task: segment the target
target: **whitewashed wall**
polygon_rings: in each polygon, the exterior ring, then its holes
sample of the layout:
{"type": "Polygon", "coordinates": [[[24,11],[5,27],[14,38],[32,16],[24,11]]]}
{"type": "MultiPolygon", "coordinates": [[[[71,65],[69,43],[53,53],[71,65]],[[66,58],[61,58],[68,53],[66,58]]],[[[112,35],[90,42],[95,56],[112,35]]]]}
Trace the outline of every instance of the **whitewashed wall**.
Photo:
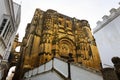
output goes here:
{"type": "MultiPolygon", "coordinates": [[[[55,70],[56,70],[67,78],[68,76],[68,66],[66,62],[56,58],[54,58],[54,63],[52,60],[49,62],[39,67],[29,71],[25,73],[24,77],[25,79],[23,80],[67,80],[62,78],[64,77],[62,77],[55,71],[53,70],[52,69],[53,66],[55,70]]],[[[87,68],[78,66],[79,65],[70,64],[71,68],[71,76],[72,80],[103,80],[102,76],[97,73],[99,72],[92,72],[94,71],[87,68]]]]}
{"type": "Polygon", "coordinates": [[[5,50],[5,48],[4,43],[3,45],[1,38],[0,41],[0,55],[2,55],[3,57],[5,50]]]}
{"type": "MultiPolygon", "coordinates": [[[[0,0],[0,26],[1,26],[3,18],[4,13],[5,14],[9,14],[8,15],[11,13],[7,11],[10,11],[6,9],[10,6],[6,5],[8,2],[9,1],[4,0],[0,0]]],[[[4,56],[3,55],[3,54],[5,51],[5,47],[2,40],[0,38],[0,55],[4,56]]]]}
{"type": "Polygon", "coordinates": [[[47,63],[42,65],[39,67],[34,69],[27,72],[26,72],[24,76],[27,78],[32,76],[40,74],[46,71],[48,71],[52,69],[52,60],[48,62],[47,63]]]}
{"type": "Polygon", "coordinates": [[[104,20],[99,24],[103,24],[104,25],[99,25],[95,28],[93,34],[94,32],[94,36],[96,40],[97,46],[99,50],[100,56],[102,61],[103,67],[113,66],[112,61],[111,63],[111,58],[115,56],[116,56],[120,57],[120,9],[119,7],[116,11],[115,8],[109,17],[108,15],[108,19],[104,20]],[[100,29],[98,29],[96,28],[100,28],[100,29]],[[104,24],[105,22],[105,26],[104,24]],[[103,27],[101,28],[99,27],[103,27]]]}
{"type": "Polygon", "coordinates": [[[93,72],[89,70],[82,68],[79,67],[74,65],[71,65],[71,76],[72,80],[103,80],[102,76],[97,73],[98,72],[93,72]]]}
{"type": "MultiPolygon", "coordinates": [[[[5,1],[7,0],[0,0],[0,21],[1,19],[1,17],[4,16],[2,15],[6,13],[6,8],[5,1]]],[[[7,7],[8,7],[8,6],[7,5],[7,7]]],[[[0,22],[1,24],[1,21],[0,22]]]]}
{"type": "Polygon", "coordinates": [[[44,74],[34,76],[30,78],[24,80],[63,80],[56,72],[52,71],[53,72],[42,73],[44,74]]]}
{"type": "Polygon", "coordinates": [[[66,77],[68,77],[68,66],[66,62],[60,60],[55,58],[54,61],[54,68],[64,75],[66,77]]]}

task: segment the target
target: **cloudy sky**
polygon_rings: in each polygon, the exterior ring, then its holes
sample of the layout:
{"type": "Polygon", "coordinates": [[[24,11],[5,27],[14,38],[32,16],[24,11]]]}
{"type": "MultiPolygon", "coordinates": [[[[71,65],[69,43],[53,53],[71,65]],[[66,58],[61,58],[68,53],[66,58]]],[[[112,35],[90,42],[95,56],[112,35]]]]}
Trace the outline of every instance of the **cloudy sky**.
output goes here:
{"type": "Polygon", "coordinates": [[[34,14],[36,8],[40,8],[42,10],[46,11],[48,9],[53,9],[60,13],[64,14],[71,17],[76,17],[78,19],[84,19],[88,20],[90,24],[92,29],[95,27],[96,27],[96,23],[98,20],[102,20],[102,16],[107,15],[109,15],[109,10],[112,8],[118,8],[119,6],[119,0],[12,0],[15,2],[21,4],[21,22],[19,27],[18,32],[20,35],[20,40],[22,40],[23,35],[24,37],[25,30],[27,23],[30,23],[34,14]]]}
{"type": "Polygon", "coordinates": [[[15,2],[21,4],[21,22],[19,27],[18,32],[20,36],[20,41],[22,41],[22,37],[24,36],[25,32],[26,25],[31,22],[33,16],[36,8],[40,8],[42,10],[46,11],[48,9],[53,9],[57,11],[58,12],[71,17],[77,17],[75,18],[82,20],[80,19],[84,19],[88,20],[92,29],[96,27],[96,23],[98,20],[102,21],[102,17],[105,15],[110,15],[109,10],[112,8],[116,8],[120,7],[120,5],[118,4],[120,1],[118,0],[12,0],[15,2]]]}

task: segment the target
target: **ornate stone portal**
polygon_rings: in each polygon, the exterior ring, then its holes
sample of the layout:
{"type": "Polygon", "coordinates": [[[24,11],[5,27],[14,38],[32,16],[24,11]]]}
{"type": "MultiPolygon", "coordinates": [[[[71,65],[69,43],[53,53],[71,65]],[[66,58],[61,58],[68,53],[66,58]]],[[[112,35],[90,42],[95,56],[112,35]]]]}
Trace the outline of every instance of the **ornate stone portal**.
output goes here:
{"type": "Polygon", "coordinates": [[[75,18],[71,18],[65,15],[59,13],[55,11],[50,9],[45,12],[39,9],[36,9],[35,13],[31,22],[31,23],[28,24],[26,28],[26,33],[23,39],[21,48],[22,60],[23,61],[22,64],[21,64],[24,71],[30,69],[32,69],[51,60],[54,56],[55,57],[61,58],[68,57],[69,53],[72,53],[72,58],[73,58],[75,63],[79,63],[87,67],[92,68],[96,70],[100,70],[101,68],[101,63],[98,51],[96,45],[94,37],[92,35],[89,23],[85,20],[79,20],[75,18]]]}

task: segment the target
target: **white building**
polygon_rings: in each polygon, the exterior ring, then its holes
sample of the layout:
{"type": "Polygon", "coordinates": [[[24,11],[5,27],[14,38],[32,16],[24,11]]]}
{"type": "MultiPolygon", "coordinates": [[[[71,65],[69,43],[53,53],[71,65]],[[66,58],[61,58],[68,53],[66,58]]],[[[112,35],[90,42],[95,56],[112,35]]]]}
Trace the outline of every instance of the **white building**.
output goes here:
{"type": "Polygon", "coordinates": [[[89,68],[87,68],[81,65],[76,63],[75,65],[75,63],[71,63],[68,65],[67,61],[57,58],[54,58],[54,59],[34,69],[30,70],[25,73],[24,78],[23,80],[103,80],[103,78],[101,72],[99,72],[89,68]],[[69,69],[68,67],[69,65],[69,69]]]}
{"type": "MultiPolygon", "coordinates": [[[[0,56],[3,62],[8,60],[9,54],[10,54],[10,50],[12,46],[13,40],[14,42],[15,35],[17,31],[20,21],[21,11],[21,6],[19,4],[15,3],[11,0],[0,0],[0,56]]],[[[1,65],[2,63],[0,59],[1,65]]]]}
{"type": "Polygon", "coordinates": [[[96,40],[96,41],[99,51],[103,66],[104,67],[111,67],[109,66],[113,65],[111,61],[111,58],[116,56],[120,57],[120,6],[118,9],[112,8],[110,11],[110,15],[106,16],[108,15],[105,15],[102,17],[103,21],[99,21],[97,22],[97,26],[98,27],[94,28],[93,33],[96,40]]]}
{"type": "Polygon", "coordinates": [[[0,0],[0,54],[3,58],[4,59],[8,59],[8,56],[5,56],[8,54],[4,54],[7,52],[5,51],[10,51],[11,46],[13,41],[19,25],[20,21],[21,7],[21,6],[16,3],[12,2],[12,0],[0,0]]]}

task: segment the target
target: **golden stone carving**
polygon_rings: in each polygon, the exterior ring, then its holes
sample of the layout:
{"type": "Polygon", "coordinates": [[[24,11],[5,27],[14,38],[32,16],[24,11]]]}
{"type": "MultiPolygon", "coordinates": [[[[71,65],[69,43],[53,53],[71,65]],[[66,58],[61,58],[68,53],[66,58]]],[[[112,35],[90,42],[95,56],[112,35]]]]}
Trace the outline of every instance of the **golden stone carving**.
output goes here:
{"type": "MultiPolygon", "coordinates": [[[[100,70],[101,68],[101,63],[98,51],[96,46],[95,43],[94,37],[92,35],[89,23],[85,20],[79,20],[75,18],[71,18],[62,14],[59,13],[53,10],[48,10],[45,12],[39,9],[38,8],[35,12],[35,13],[31,22],[32,23],[29,23],[26,29],[26,33],[23,39],[23,42],[21,43],[25,44],[22,46],[21,53],[24,54],[23,66],[28,66],[32,68],[34,68],[50,60],[54,57],[63,58],[63,56],[68,56],[69,53],[71,53],[75,63],[78,63],[87,67],[92,68],[96,70],[100,70]]],[[[28,67],[24,67],[22,68],[26,68],[28,67]]]]}

